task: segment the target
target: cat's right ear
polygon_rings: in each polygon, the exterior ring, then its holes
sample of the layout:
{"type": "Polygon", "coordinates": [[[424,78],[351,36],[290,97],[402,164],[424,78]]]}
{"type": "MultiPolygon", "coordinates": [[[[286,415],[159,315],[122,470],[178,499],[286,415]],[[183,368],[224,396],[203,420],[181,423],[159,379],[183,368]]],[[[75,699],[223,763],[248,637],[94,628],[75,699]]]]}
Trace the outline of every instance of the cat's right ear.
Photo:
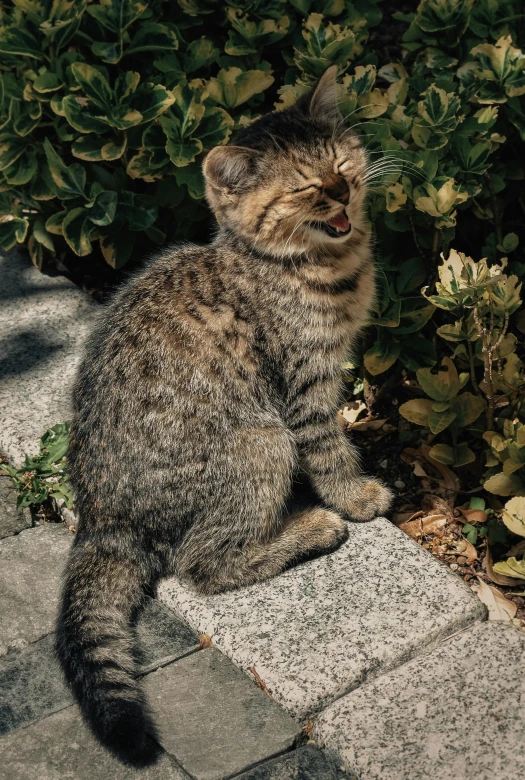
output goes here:
{"type": "Polygon", "coordinates": [[[204,176],[208,184],[214,189],[229,193],[238,193],[252,185],[256,175],[257,163],[260,153],[255,150],[238,146],[219,146],[212,149],[205,158],[203,169],[204,176]]]}

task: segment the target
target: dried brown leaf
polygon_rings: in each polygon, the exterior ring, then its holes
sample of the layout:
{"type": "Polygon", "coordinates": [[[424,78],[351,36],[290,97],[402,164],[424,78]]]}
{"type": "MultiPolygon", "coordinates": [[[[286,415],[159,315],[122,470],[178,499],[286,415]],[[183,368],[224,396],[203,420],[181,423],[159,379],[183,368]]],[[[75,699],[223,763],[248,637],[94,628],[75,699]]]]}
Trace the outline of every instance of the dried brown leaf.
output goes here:
{"type": "Polygon", "coordinates": [[[340,413],[345,421],[351,425],[355,423],[362,411],[366,410],[366,405],[360,401],[352,402],[343,408],[340,413]]]}
{"type": "Polygon", "coordinates": [[[443,535],[443,532],[447,524],[447,519],[445,515],[441,514],[437,514],[433,515],[430,515],[424,518],[422,522],[423,529],[423,533],[428,535],[429,534],[443,535]]]}
{"type": "Polygon", "coordinates": [[[497,589],[478,578],[479,585],[473,588],[482,602],[487,606],[488,612],[488,621],[504,621],[508,622],[512,621],[516,614],[518,606],[508,599],[497,589]]]}
{"type": "Polygon", "coordinates": [[[200,648],[203,649],[211,647],[213,643],[210,636],[206,634],[201,634],[199,638],[199,640],[200,648]]]}
{"type": "Polygon", "coordinates": [[[488,520],[487,515],[483,510],[470,509],[466,509],[459,507],[461,513],[467,522],[472,524],[479,523],[484,523],[488,520]]]}
{"type": "Polygon", "coordinates": [[[423,498],[421,502],[423,509],[427,510],[428,514],[432,514],[434,509],[436,514],[444,514],[449,522],[454,522],[454,506],[444,499],[439,496],[432,494],[426,494],[423,498]]]}
{"type": "Polygon", "coordinates": [[[478,554],[476,548],[466,539],[461,539],[454,543],[450,550],[450,554],[464,556],[467,560],[468,563],[472,562],[478,558],[478,554]]]}
{"type": "Polygon", "coordinates": [[[525,540],[521,541],[516,544],[506,552],[506,557],[516,557],[522,553],[525,553],[525,540]]]}
{"type": "Polygon", "coordinates": [[[417,540],[421,537],[423,533],[422,524],[422,520],[419,518],[400,524],[399,527],[400,529],[412,538],[417,540]]]}
{"type": "Polygon", "coordinates": [[[354,431],[355,430],[378,430],[382,428],[388,419],[386,418],[382,419],[371,419],[358,421],[349,425],[349,428],[354,431]]]}
{"type": "Polygon", "coordinates": [[[487,543],[486,548],[486,553],[484,561],[486,573],[490,580],[495,583],[501,585],[516,585],[516,580],[503,574],[494,571],[490,548],[487,543]]]}

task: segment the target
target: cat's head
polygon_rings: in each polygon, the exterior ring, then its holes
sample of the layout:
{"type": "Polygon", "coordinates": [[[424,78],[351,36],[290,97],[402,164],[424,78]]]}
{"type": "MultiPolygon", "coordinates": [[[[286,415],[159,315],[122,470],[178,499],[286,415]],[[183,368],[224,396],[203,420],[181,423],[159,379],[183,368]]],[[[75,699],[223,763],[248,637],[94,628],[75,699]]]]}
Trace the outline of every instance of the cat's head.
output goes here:
{"type": "Polygon", "coordinates": [[[207,198],[221,226],[241,235],[262,250],[278,256],[284,256],[326,247],[330,251],[348,241],[353,231],[362,227],[364,216],[366,154],[357,136],[346,126],[337,106],[336,66],[328,69],[314,89],[290,108],[263,116],[239,134],[234,145],[216,147],[207,155],[204,165],[207,198]]]}

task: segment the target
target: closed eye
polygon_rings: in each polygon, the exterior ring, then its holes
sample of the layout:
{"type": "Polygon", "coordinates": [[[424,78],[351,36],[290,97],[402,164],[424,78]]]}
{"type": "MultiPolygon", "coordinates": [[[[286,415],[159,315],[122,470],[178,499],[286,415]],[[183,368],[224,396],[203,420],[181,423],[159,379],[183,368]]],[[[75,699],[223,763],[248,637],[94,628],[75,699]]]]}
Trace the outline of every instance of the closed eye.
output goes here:
{"type": "Polygon", "coordinates": [[[298,188],[291,190],[291,192],[296,193],[303,192],[314,189],[320,192],[321,191],[321,187],[319,185],[311,184],[302,188],[298,188]]]}

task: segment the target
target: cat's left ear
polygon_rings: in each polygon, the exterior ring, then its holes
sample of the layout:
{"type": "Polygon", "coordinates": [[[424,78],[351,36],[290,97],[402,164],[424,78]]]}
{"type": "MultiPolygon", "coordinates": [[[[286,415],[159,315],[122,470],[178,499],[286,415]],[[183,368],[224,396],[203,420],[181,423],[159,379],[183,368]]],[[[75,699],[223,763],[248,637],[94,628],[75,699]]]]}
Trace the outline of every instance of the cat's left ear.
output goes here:
{"type": "MultiPolygon", "coordinates": [[[[308,107],[308,112],[312,120],[317,123],[335,125],[341,120],[342,116],[338,106],[338,94],[339,88],[337,82],[337,66],[332,65],[325,72],[311,92],[306,97],[305,103],[308,107]]],[[[303,108],[306,107],[303,103],[303,108]]]]}

